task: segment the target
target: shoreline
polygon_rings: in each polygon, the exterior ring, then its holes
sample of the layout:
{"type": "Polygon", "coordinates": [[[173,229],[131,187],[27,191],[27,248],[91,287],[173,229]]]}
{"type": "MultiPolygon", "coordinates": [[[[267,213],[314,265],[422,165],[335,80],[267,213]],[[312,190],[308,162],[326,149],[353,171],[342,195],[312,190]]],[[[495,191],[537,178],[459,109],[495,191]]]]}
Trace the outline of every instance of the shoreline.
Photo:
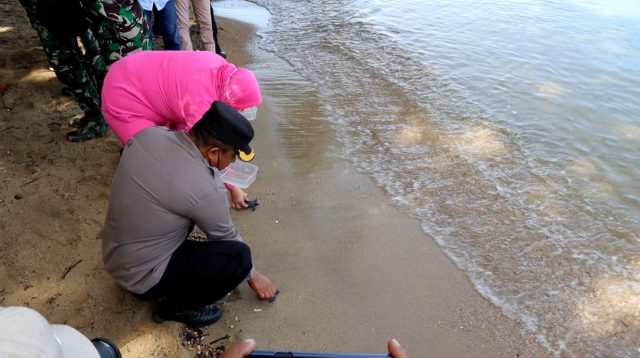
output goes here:
{"type": "MultiPolygon", "coordinates": [[[[253,145],[258,154],[254,163],[261,167],[256,182],[246,191],[261,202],[256,211],[234,211],[232,215],[246,242],[251,246],[255,266],[273,280],[281,291],[274,305],[258,301],[244,283],[223,301],[224,315],[221,321],[202,330],[203,344],[229,335],[215,346],[250,337],[256,339],[259,349],[322,351],[384,352],[387,339],[397,338],[413,357],[438,356],[475,357],[536,357],[549,355],[518,322],[511,320],[476,292],[468,279],[421,229],[418,222],[394,208],[369,178],[352,170],[349,163],[338,158],[340,147],[318,107],[318,95],[274,55],[258,50],[255,29],[248,24],[218,17],[220,40],[232,63],[253,69],[260,81],[264,100],[254,124],[257,133],[253,145]]],[[[102,267],[98,235],[106,213],[110,182],[118,162],[120,145],[111,132],[104,138],[73,144],[64,139],[69,118],[81,112],[74,101],[59,94],[63,86],[47,68],[46,58],[20,4],[1,0],[2,27],[10,29],[0,33],[0,50],[7,55],[0,72],[0,82],[10,84],[2,96],[0,176],[0,227],[2,231],[0,259],[0,306],[23,305],[36,309],[54,323],[63,323],[73,326],[89,337],[107,337],[119,345],[124,357],[193,357],[196,353],[183,347],[184,326],[174,322],[156,324],[151,320],[152,302],[140,302],[116,285],[102,267]]]]}
{"type": "MultiPolygon", "coordinates": [[[[524,328],[523,324],[509,318],[476,291],[471,282],[422,230],[418,222],[392,205],[370,178],[353,170],[349,163],[339,158],[340,146],[318,106],[318,94],[280,59],[257,48],[255,33],[248,40],[248,59],[232,56],[229,60],[239,65],[250,63],[260,81],[264,100],[258,111],[254,144],[258,154],[253,162],[260,167],[257,180],[246,192],[262,200],[257,212],[235,212],[234,222],[252,248],[256,266],[275,281],[282,291],[275,305],[252,304],[251,292],[241,286],[242,300],[226,305],[242,323],[238,338],[255,338],[260,349],[285,349],[329,351],[384,352],[386,341],[395,336],[414,357],[433,356],[502,356],[537,357],[549,355],[524,328]],[[252,312],[253,308],[263,309],[258,313],[252,312]]],[[[221,18],[226,35],[240,32],[250,25],[221,18]]],[[[237,49],[227,53],[238,54],[237,49]]]]}

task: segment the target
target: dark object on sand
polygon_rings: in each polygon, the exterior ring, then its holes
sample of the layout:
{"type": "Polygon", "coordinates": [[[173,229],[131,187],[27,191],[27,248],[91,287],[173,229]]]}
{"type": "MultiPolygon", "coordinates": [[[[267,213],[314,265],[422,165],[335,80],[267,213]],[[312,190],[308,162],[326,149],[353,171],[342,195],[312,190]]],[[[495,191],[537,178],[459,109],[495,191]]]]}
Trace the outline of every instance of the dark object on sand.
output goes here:
{"type": "Polygon", "coordinates": [[[245,200],[245,202],[248,206],[247,205],[247,209],[252,209],[254,212],[259,204],[256,198],[252,200],[245,200]]]}
{"type": "Polygon", "coordinates": [[[274,303],[277,297],[280,292],[279,290],[276,290],[276,292],[273,298],[271,298],[268,302],[270,303],[274,303]]]}
{"type": "Polygon", "coordinates": [[[248,358],[269,357],[276,358],[388,358],[391,356],[384,354],[378,354],[356,353],[336,353],[314,352],[293,352],[261,351],[255,351],[245,357],[248,358]]]}

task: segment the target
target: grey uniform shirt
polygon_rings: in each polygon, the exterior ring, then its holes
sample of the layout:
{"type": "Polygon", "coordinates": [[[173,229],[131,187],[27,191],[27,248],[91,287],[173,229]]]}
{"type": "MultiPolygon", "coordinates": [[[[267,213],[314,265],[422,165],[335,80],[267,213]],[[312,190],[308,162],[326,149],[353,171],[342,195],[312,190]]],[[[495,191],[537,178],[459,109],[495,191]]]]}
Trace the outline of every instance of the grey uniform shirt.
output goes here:
{"type": "Polygon", "coordinates": [[[123,153],[112,183],[108,210],[102,234],[102,251],[105,268],[121,286],[134,293],[144,293],[158,283],[164,272],[173,253],[186,239],[190,225],[194,222],[210,240],[242,240],[230,217],[227,191],[221,179],[219,170],[210,166],[195,145],[184,132],[174,132],[162,127],[152,127],[144,130],[131,139],[123,153]]]}

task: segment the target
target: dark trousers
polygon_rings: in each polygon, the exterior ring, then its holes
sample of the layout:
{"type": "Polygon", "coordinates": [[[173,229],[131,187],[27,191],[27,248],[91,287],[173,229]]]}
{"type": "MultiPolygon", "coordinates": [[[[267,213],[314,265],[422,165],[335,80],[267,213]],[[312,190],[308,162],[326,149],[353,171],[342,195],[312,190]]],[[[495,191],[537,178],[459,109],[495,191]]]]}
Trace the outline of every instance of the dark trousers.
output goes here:
{"type": "Polygon", "coordinates": [[[249,274],[252,268],[250,248],[244,242],[226,240],[208,241],[203,242],[187,240],[174,252],[160,281],[153,287],[145,293],[135,296],[141,299],[162,299],[162,306],[167,309],[183,309],[196,308],[206,305],[213,304],[239,285],[249,274]]]}
{"type": "Polygon", "coordinates": [[[215,19],[212,5],[211,8],[211,12],[212,28],[213,38],[216,45],[216,49],[217,51],[220,46],[219,47],[218,36],[218,29],[215,19]]]}
{"type": "Polygon", "coordinates": [[[149,40],[153,45],[154,31],[161,33],[163,40],[164,50],[180,50],[180,42],[177,27],[177,14],[174,0],[169,0],[162,10],[158,10],[153,4],[153,10],[143,10],[148,23],[151,24],[148,36],[149,36],[149,40]]]}

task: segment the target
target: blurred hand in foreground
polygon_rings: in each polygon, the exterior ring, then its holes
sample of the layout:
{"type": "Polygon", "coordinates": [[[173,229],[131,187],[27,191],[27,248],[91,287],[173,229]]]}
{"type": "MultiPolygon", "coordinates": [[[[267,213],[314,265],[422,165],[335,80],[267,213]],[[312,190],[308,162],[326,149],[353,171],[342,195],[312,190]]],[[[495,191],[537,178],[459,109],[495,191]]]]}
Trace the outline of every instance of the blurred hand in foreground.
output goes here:
{"type": "Polygon", "coordinates": [[[256,343],[253,339],[246,339],[248,340],[239,341],[235,342],[229,346],[227,350],[222,354],[221,358],[240,358],[244,357],[248,355],[255,349],[256,343]]]}
{"type": "MultiPolygon", "coordinates": [[[[229,346],[221,358],[240,358],[248,356],[255,349],[256,343],[252,338],[247,340],[235,342],[229,346]]],[[[389,353],[392,358],[409,358],[409,357],[405,349],[399,344],[397,340],[393,339],[388,342],[388,349],[389,353]]]]}
{"type": "Polygon", "coordinates": [[[408,354],[405,349],[401,346],[397,340],[393,339],[388,342],[388,350],[392,358],[409,358],[408,354]]]}

